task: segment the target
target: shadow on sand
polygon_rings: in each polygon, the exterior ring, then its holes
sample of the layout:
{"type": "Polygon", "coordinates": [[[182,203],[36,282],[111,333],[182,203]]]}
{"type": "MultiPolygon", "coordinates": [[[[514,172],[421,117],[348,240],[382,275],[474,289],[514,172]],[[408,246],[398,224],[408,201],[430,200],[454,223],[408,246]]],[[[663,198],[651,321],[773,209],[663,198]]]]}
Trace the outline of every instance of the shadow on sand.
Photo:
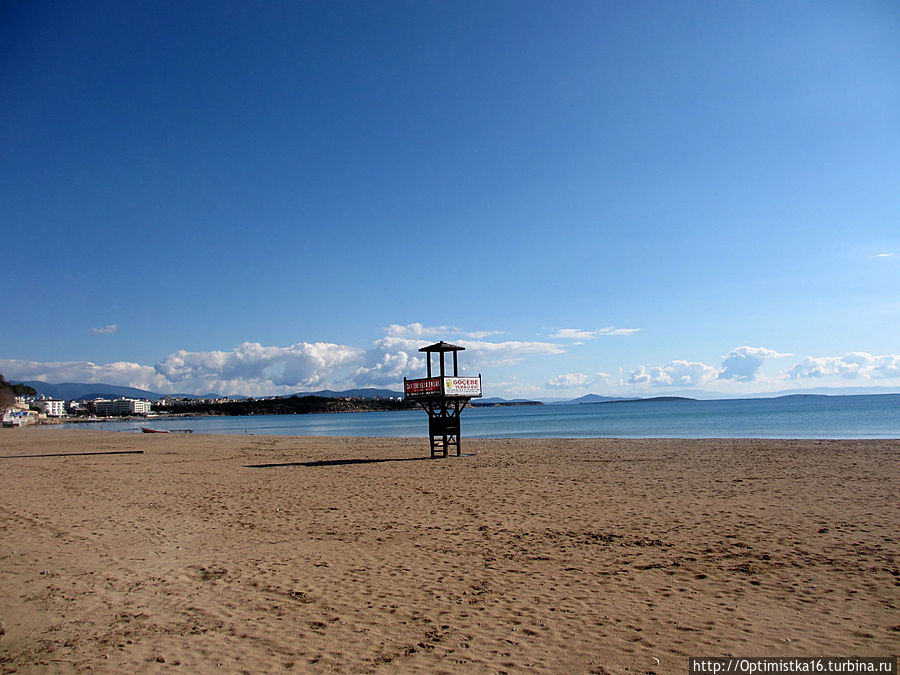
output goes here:
{"type": "Polygon", "coordinates": [[[56,457],[83,456],[106,455],[139,454],[143,454],[143,450],[125,450],[121,451],[92,451],[80,452],[58,453],[50,453],[22,455],[0,456],[0,459],[12,459],[33,458],[56,457]]]}
{"type": "MultiPolygon", "coordinates": [[[[424,461],[429,461],[435,459],[445,459],[441,457],[408,457],[406,458],[362,458],[323,460],[303,462],[269,463],[261,464],[245,465],[245,468],[267,468],[290,467],[313,467],[336,466],[378,463],[393,462],[424,461]]],[[[464,458],[469,457],[474,457],[476,454],[462,454],[460,457],[464,458]]]]}
{"type": "Polygon", "coordinates": [[[354,459],[342,459],[301,462],[273,463],[245,465],[245,468],[270,468],[300,466],[307,467],[339,466],[361,464],[430,460],[430,457],[411,457],[409,458],[380,458],[370,459],[366,458],[354,459]]]}

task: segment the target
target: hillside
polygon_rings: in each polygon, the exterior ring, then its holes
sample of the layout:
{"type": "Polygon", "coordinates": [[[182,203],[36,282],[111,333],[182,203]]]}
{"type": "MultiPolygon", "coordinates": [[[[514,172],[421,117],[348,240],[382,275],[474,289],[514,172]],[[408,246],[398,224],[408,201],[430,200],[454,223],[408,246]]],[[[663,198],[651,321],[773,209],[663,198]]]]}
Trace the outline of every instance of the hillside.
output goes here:
{"type": "Polygon", "coordinates": [[[412,402],[384,399],[366,399],[358,398],[351,400],[339,397],[292,396],[267,399],[247,399],[216,403],[205,403],[169,406],[158,409],[165,412],[210,415],[223,415],[232,416],[353,412],[415,409],[417,405],[412,402]]]}
{"type": "MultiPolygon", "coordinates": [[[[155,400],[162,398],[162,394],[136,388],[98,383],[63,383],[53,384],[41,381],[26,381],[22,383],[34,388],[38,394],[51,398],[66,400],[80,400],[101,397],[122,397],[155,400]]],[[[182,395],[193,398],[193,395],[182,395]]]]}
{"type": "MultiPolygon", "coordinates": [[[[146,399],[153,401],[169,396],[188,399],[209,398],[221,398],[221,394],[209,393],[200,395],[183,393],[165,394],[137,388],[99,383],[79,383],[71,382],[54,384],[42,381],[26,381],[19,383],[32,387],[39,395],[64,400],[86,400],[101,397],[120,397],[146,399]]],[[[403,398],[402,392],[385,389],[364,388],[339,391],[329,390],[296,393],[291,396],[297,397],[346,398],[380,399],[403,398]]],[[[246,398],[242,396],[231,396],[228,398],[246,398]]]]}

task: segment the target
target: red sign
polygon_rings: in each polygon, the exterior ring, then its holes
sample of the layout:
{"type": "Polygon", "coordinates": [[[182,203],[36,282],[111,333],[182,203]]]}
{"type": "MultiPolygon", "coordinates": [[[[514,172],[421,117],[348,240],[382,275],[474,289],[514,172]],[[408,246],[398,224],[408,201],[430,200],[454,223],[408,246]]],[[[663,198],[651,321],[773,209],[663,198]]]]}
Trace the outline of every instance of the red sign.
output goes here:
{"type": "Polygon", "coordinates": [[[405,380],[405,396],[409,398],[424,397],[454,397],[467,398],[478,397],[482,395],[480,377],[447,377],[443,378],[429,378],[410,380],[405,380]]]}
{"type": "Polygon", "coordinates": [[[426,378],[424,379],[407,380],[405,383],[405,397],[439,396],[442,393],[441,388],[441,378],[426,378]]]}

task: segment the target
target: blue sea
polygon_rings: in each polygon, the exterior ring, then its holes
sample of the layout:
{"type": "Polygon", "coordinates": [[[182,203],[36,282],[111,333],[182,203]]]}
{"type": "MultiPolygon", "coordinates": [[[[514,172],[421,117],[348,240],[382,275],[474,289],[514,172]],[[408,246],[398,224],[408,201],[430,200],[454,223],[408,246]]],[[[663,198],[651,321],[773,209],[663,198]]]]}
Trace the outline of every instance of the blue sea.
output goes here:
{"type": "MultiPolygon", "coordinates": [[[[462,438],[770,438],[865,439],[900,438],[900,394],[845,396],[794,396],[775,398],[724,400],[657,400],[587,404],[563,404],[536,406],[468,408],[462,414],[462,438]]],[[[190,429],[197,433],[333,436],[428,437],[427,415],[422,411],[392,411],[387,412],[155,419],[91,424],[89,428],[138,432],[142,426],[163,430],[190,429]]],[[[83,424],[65,426],[85,428],[83,424]]]]}

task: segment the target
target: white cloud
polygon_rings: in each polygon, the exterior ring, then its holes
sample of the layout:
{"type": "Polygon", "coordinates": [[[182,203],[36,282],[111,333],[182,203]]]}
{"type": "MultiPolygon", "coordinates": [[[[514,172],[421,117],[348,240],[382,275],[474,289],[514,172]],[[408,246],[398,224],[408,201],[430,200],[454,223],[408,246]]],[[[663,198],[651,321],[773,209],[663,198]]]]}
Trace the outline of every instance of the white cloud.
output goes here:
{"type": "Polygon", "coordinates": [[[843,356],[835,357],[807,357],[788,370],[788,377],[795,379],[817,379],[831,377],[856,380],[863,379],[880,380],[900,377],[900,354],[873,355],[862,352],[852,352],[843,356]]]}
{"type": "MultiPolygon", "coordinates": [[[[434,340],[437,329],[415,324],[393,325],[367,349],[349,345],[319,342],[301,342],[286,346],[269,346],[256,342],[245,342],[230,350],[190,351],[178,349],[153,366],[123,361],[101,364],[88,361],[45,362],[0,359],[0,370],[8,379],[105,383],[129,386],[165,393],[169,392],[274,395],[324,388],[341,389],[357,386],[380,386],[398,388],[404,377],[422,377],[426,372],[424,355],[417,351],[434,340]]],[[[787,379],[825,383],[829,380],[900,381],[900,355],[853,352],[841,356],[807,357],[774,379],[760,376],[760,369],[767,360],[789,356],[770,349],[745,345],[732,349],[723,357],[720,369],[698,361],[674,360],[662,365],[645,365],[613,375],[590,371],[561,373],[540,385],[517,380],[507,389],[523,392],[600,387],[599,393],[627,394],[659,388],[691,388],[711,385],[734,391],[743,390],[751,383],[768,387],[787,379]]],[[[564,354],[571,342],[472,339],[464,336],[482,333],[456,331],[440,336],[466,349],[458,358],[462,374],[487,373],[487,381],[494,380],[492,392],[503,388],[504,373],[490,370],[531,360],[564,354]]],[[[558,337],[581,337],[576,329],[561,329],[558,337]]],[[[514,369],[525,380],[528,367],[514,369]]],[[[586,331],[594,335],[619,329],[586,331]]]]}
{"type": "Polygon", "coordinates": [[[674,360],[663,366],[642,366],[632,372],[629,380],[630,384],[657,386],[696,386],[706,384],[714,380],[718,372],[715,368],[700,362],[695,362],[680,360],[674,360]]]}
{"type": "Polygon", "coordinates": [[[613,336],[632,335],[642,330],[638,328],[623,328],[607,327],[601,329],[591,330],[587,330],[567,328],[563,328],[550,335],[551,338],[562,339],[571,339],[580,340],[591,339],[600,336],[613,336]]]}
{"type": "Polygon", "coordinates": [[[506,331],[492,330],[484,330],[482,331],[463,332],[459,333],[464,337],[475,339],[482,339],[486,337],[489,337],[503,334],[506,331]]]}
{"type": "Polygon", "coordinates": [[[469,370],[510,365],[520,362],[527,357],[556,355],[565,353],[564,349],[558,344],[538,341],[515,341],[489,342],[478,340],[458,340],[457,344],[466,348],[466,361],[469,366],[469,370]]]}
{"type": "Polygon", "coordinates": [[[871,257],[875,258],[884,258],[893,257],[894,253],[892,252],[887,252],[883,253],[878,253],[871,257]]]}
{"type": "Polygon", "coordinates": [[[396,384],[402,381],[403,377],[417,377],[425,370],[423,354],[418,353],[418,349],[429,344],[429,340],[417,339],[389,335],[375,342],[375,347],[365,352],[363,363],[355,371],[352,377],[353,382],[358,386],[375,385],[382,386],[396,384]]]}
{"type": "Polygon", "coordinates": [[[90,332],[95,335],[109,334],[113,334],[117,332],[117,325],[111,324],[106,326],[94,328],[90,332]]]}
{"type": "Polygon", "coordinates": [[[491,330],[484,330],[467,332],[451,326],[439,326],[427,327],[418,321],[407,325],[392,324],[384,329],[388,337],[411,338],[452,338],[456,336],[479,339],[501,334],[505,331],[491,330]]]}
{"type": "Polygon", "coordinates": [[[547,382],[547,386],[553,388],[571,388],[585,385],[589,381],[589,376],[584,373],[568,373],[556,376],[547,382]]]}
{"type": "Polygon", "coordinates": [[[747,381],[755,380],[759,370],[764,362],[771,359],[789,356],[789,354],[782,354],[770,349],[759,347],[741,346],[733,349],[723,357],[722,365],[723,369],[718,375],[718,379],[724,380],[747,381]]]}
{"type": "MultiPolygon", "coordinates": [[[[353,374],[353,380],[356,385],[372,384],[381,386],[399,384],[404,377],[419,377],[425,374],[425,355],[418,352],[419,348],[428,345],[430,340],[391,334],[375,342],[374,348],[366,352],[363,363],[353,374]]],[[[489,342],[481,340],[461,340],[453,339],[453,343],[465,348],[465,354],[458,358],[461,372],[475,372],[483,368],[490,368],[517,363],[526,357],[560,354],[565,352],[559,345],[543,342],[523,342],[517,341],[489,342]]],[[[433,356],[433,368],[437,368],[438,358],[433,356]]],[[[447,357],[448,366],[452,357],[447,357]]]]}
{"type": "Polygon", "coordinates": [[[558,330],[549,336],[552,338],[561,339],[574,339],[578,340],[589,339],[594,337],[593,331],[574,329],[568,329],[564,328],[558,330]]]}
{"type": "Polygon", "coordinates": [[[53,383],[74,382],[101,383],[133,387],[157,391],[168,386],[168,381],[152,367],[131,362],[116,362],[105,364],[96,364],[90,361],[42,362],[0,359],[0,370],[9,380],[36,380],[53,383]]]}
{"type": "Polygon", "coordinates": [[[416,322],[405,325],[392,324],[385,328],[385,331],[389,337],[411,338],[412,337],[435,337],[446,336],[454,332],[455,329],[445,326],[426,327],[421,323],[416,322]]]}
{"type": "Polygon", "coordinates": [[[491,391],[497,395],[509,398],[521,398],[534,397],[538,398],[542,395],[546,393],[546,387],[523,382],[514,376],[506,380],[495,380],[491,379],[490,384],[491,391]]]}
{"type": "Polygon", "coordinates": [[[188,391],[212,391],[214,387],[226,387],[221,393],[241,393],[234,388],[244,382],[252,388],[263,390],[268,386],[270,393],[288,393],[299,388],[324,386],[339,367],[354,363],[362,357],[362,350],[345,345],[301,342],[287,347],[266,346],[253,342],[245,342],[232,351],[189,352],[180,349],[156,365],[156,371],[177,387],[186,387],[188,391]]]}
{"type": "Polygon", "coordinates": [[[721,381],[728,380],[739,382],[757,381],[759,369],[766,360],[789,356],[764,347],[739,346],[730,351],[723,357],[721,369],[698,361],[674,360],[662,366],[652,365],[644,365],[632,371],[628,380],[629,384],[644,387],[691,387],[711,384],[717,380],[721,381]]]}

